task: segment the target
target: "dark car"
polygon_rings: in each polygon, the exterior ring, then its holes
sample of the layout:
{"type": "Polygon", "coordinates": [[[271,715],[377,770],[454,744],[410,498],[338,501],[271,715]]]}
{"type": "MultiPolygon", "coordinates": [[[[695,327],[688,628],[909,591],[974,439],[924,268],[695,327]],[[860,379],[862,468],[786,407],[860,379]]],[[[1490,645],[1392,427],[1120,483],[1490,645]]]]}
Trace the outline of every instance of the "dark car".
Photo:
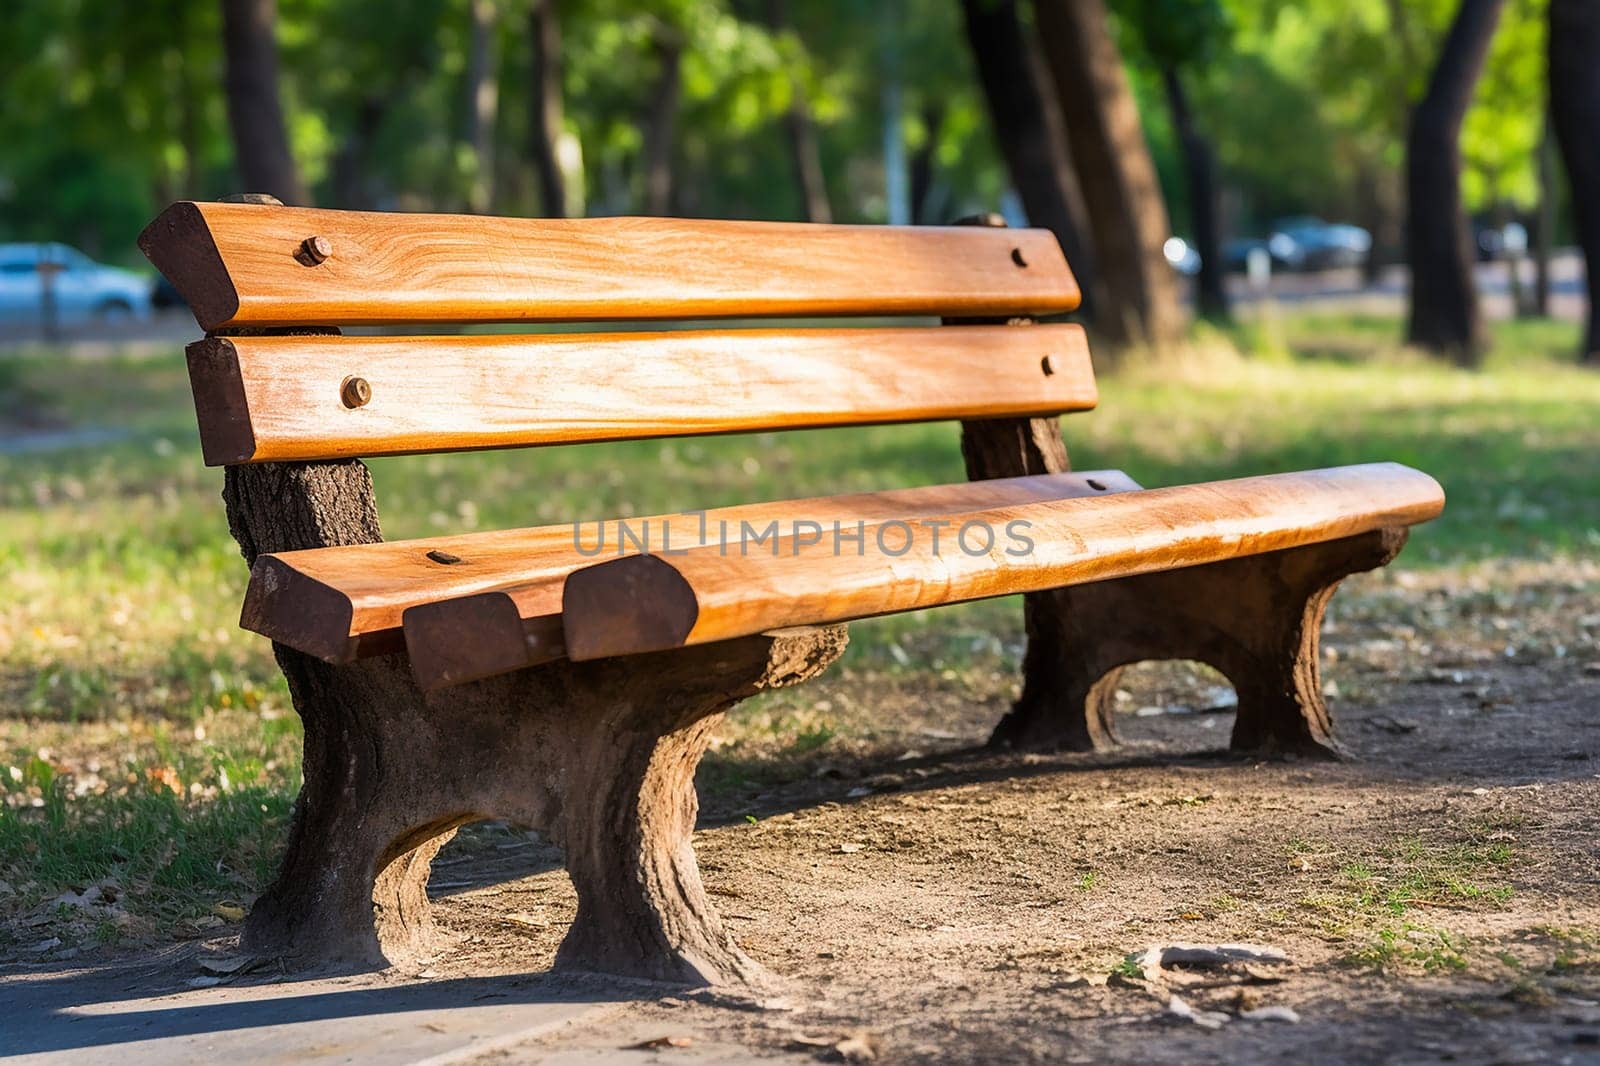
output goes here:
{"type": "MultiPolygon", "coordinates": [[[[1372,238],[1367,230],[1354,225],[1331,223],[1313,216],[1297,216],[1280,220],[1276,223],[1269,246],[1275,241],[1281,244],[1285,253],[1282,257],[1291,268],[1310,271],[1354,267],[1364,264],[1372,246],[1372,238]],[[1294,249],[1291,253],[1284,241],[1292,242],[1294,249]]],[[[1273,249],[1275,258],[1279,258],[1279,249],[1273,249]]]]}

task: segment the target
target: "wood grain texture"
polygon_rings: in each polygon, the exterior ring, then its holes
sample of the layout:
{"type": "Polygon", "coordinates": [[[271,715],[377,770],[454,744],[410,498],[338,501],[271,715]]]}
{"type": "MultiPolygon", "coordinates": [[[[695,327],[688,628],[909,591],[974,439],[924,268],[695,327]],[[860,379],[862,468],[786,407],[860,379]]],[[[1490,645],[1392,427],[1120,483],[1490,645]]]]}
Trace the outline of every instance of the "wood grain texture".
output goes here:
{"type": "Polygon", "coordinates": [[[188,357],[205,458],[211,464],[320,459],[795,428],[1050,414],[1093,408],[1097,394],[1083,329],[1075,324],[1017,329],[1007,327],[733,330],[568,335],[436,337],[212,337],[189,346],[188,357]],[[357,378],[370,386],[370,400],[352,407],[343,385],[357,378]]]}
{"type": "Polygon", "coordinates": [[[770,522],[787,531],[795,520],[870,524],[897,517],[919,517],[1077,494],[1125,491],[1139,487],[1118,471],[1093,471],[1080,474],[1009,479],[762,503],[709,510],[626,520],[631,538],[622,538],[622,520],[555,525],[326,549],[264,553],[254,560],[240,625],[332,663],[400,650],[402,617],[407,608],[517,586],[532,586],[515,593],[523,619],[559,611],[559,588],[548,592],[548,609],[535,610],[541,581],[562,578],[573,569],[627,552],[677,550],[702,543],[721,543],[724,522],[730,542],[765,533],[770,522]]]}
{"type": "MultiPolygon", "coordinates": [[[[566,657],[560,610],[565,574],[594,560],[563,560],[563,569],[531,581],[462,597],[411,606],[403,614],[404,636],[415,676],[422,687],[431,691],[566,657]]],[[[984,506],[1049,499],[1076,498],[1139,490],[1139,486],[1120,471],[1094,471],[1051,478],[1035,477],[792,502],[779,517],[781,529],[791,529],[796,520],[808,520],[828,527],[823,535],[832,537],[831,522],[840,520],[848,530],[859,520],[868,532],[886,520],[936,518],[956,506],[983,501],[984,506]]],[[[730,514],[730,540],[737,544],[752,539],[751,532],[736,525],[739,519],[760,527],[770,520],[769,512],[737,507],[726,512],[709,512],[708,542],[721,545],[716,515],[730,514]]],[[[673,552],[696,546],[695,528],[687,528],[688,541],[672,533],[673,552]]],[[[633,610],[651,610],[651,601],[635,602],[633,610]]]]}
{"type": "Polygon", "coordinates": [[[565,581],[562,612],[567,655],[576,661],[711,642],[796,625],[843,621],[963,601],[1187,567],[1427,521],[1443,509],[1443,492],[1431,477],[1398,464],[1383,463],[1243,479],[1082,499],[1039,501],[945,516],[958,526],[971,522],[994,531],[994,547],[980,554],[967,554],[946,538],[941,552],[925,534],[894,538],[884,550],[834,554],[827,543],[806,545],[792,539],[776,544],[772,553],[725,554],[701,548],[670,559],[657,556],[618,559],[573,572],[565,581]],[[1032,548],[1024,552],[1005,532],[1016,521],[1025,521],[1032,548]],[[654,597],[671,603],[642,612],[638,601],[654,597]]]}
{"type": "Polygon", "coordinates": [[[262,205],[176,202],[139,236],[140,248],[187,300],[205,331],[244,326],[852,315],[995,316],[1067,312],[1078,304],[1079,290],[1053,236],[1046,230],[1005,231],[950,227],[889,227],[641,218],[514,219],[445,215],[348,212],[262,205]],[[325,238],[331,255],[313,266],[295,257],[308,237],[325,238]]]}

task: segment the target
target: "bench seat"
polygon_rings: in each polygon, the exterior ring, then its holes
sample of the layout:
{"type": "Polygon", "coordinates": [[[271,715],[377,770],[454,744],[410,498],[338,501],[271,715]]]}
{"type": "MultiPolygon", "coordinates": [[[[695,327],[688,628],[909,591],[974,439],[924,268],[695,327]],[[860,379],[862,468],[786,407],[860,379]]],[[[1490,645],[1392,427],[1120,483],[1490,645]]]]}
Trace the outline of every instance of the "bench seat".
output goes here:
{"type": "Polygon", "coordinates": [[[942,552],[928,536],[894,535],[891,550],[837,551],[832,543],[792,537],[763,552],[725,552],[713,545],[670,557],[643,555],[609,561],[574,571],[565,581],[561,611],[567,655],[577,661],[663,650],[742,637],[792,626],[829,624],[975,599],[1028,592],[1213,563],[1428,521],[1442,512],[1444,493],[1431,476],[1396,463],[1376,463],[1117,494],[1101,500],[1065,497],[944,515],[951,523],[942,552]],[[969,523],[991,530],[986,550],[970,551],[950,544],[953,531],[969,523]],[[1027,549],[1008,547],[1002,529],[1026,521],[1027,549]]]}
{"type": "MultiPolygon", "coordinates": [[[[495,613],[500,603],[514,599],[527,626],[529,645],[509,660],[491,654],[495,642],[472,633],[461,648],[444,648],[435,641],[411,641],[429,662],[417,674],[430,688],[563,657],[559,621],[561,581],[574,570],[616,554],[623,522],[564,524],[410,540],[329,547],[261,555],[254,564],[241,615],[242,627],[333,664],[403,650],[402,620],[409,608],[491,593],[495,599],[456,604],[459,611],[495,613]],[[606,546],[595,550],[603,527],[606,546]]],[[[1129,491],[1140,487],[1120,471],[1084,471],[771,502],[704,511],[704,521],[713,533],[726,521],[733,537],[747,523],[758,533],[773,521],[786,530],[797,520],[875,523],[892,519],[916,519],[1030,502],[1129,491]]],[[[625,520],[630,537],[649,536],[649,544],[627,542],[632,551],[693,545],[702,531],[700,511],[625,520]]],[[[425,612],[408,619],[414,631],[441,620],[425,612]]]]}

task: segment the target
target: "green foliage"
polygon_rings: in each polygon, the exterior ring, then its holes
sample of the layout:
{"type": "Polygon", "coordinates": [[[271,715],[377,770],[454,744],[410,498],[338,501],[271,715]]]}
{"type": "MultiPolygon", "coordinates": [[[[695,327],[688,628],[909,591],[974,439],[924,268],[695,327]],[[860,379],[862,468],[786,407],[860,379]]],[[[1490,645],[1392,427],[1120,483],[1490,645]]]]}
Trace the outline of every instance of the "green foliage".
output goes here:
{"type": "MultiPolygon", "coordinates": [[[[571,199],[597,215],[641,210],[643,130],[659,81],[662,39],[681,48],[681,96],[673,136],[675,210],[692,215],[795,218],[802,214],[785,117],[800,97],[813,117],[833,213],[841,220],[881,221],[887,213],[883,153],[886,99],[898,95],[901,140],[932,176],[922,217],[935,221],[999,205],[1009,184],[977,89],[957,4],[948,0],[813,0],[789,4],[789,24],[772,26],[766,0],[559,0],[571,199]]],[[[1310,212],[1365,222],[1396,212],[1406,124],[1455,5],[1448,0],[1113,0],[1115,22],[1174,220],[1186,218],[1181,171],[1160,85],[1161,70],[1182,70],[1223,168],[1235,230],[1260,230],[1277,215],[1310,212]]],[[[164,201],[237,192],[223,86],[219,11],[215,0],[12,0],[0,42],[0,140],[0,239],[67,239],[102,257],[137,263],[131,238],[164,201]]],[[[468,81],[473,65],[473,0],[422,0],[397,6],[365,0],[279,0],[280,83],[295,158],[318,203],[345,207],[461,210],[485,181],[499,213],[536,213],[540,202],[531,162],[529,1],[493,0],[488,46],[497,105],[492,159],[479,159],[469,137],[468,81]]],[[[1533,150],[1543,132],[1543,0],[1509,0],[1463,139],[1466,197],[1472,210],[1529,209],[1536,195],[1533,150]]]]}

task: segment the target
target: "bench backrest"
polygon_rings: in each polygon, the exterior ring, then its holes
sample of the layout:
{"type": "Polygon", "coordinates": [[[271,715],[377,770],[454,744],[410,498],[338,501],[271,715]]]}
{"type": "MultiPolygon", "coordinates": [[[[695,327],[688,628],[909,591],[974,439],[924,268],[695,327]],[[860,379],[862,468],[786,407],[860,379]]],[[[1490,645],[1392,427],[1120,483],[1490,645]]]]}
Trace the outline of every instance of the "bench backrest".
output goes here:
{"type": "Polygon", "coordinates": [[[139,245],[190,305],[209,337],[188,349],[206,462],[216,465],[854,424],[1042,416],[1093,407],[1096,395],[1083,332],[1076,325],[828,328],[702,328],[671,331],[350,337],[327,334],[327,327],[832,316],[917,316],[996,321],[1066,312],[1078,305],[1078,287],[1049,231],[964,227],[888,227],[633,218],[546,220],[344,212],[254,204],[183,202],[166,209],[142,234],[139,245]]]}

